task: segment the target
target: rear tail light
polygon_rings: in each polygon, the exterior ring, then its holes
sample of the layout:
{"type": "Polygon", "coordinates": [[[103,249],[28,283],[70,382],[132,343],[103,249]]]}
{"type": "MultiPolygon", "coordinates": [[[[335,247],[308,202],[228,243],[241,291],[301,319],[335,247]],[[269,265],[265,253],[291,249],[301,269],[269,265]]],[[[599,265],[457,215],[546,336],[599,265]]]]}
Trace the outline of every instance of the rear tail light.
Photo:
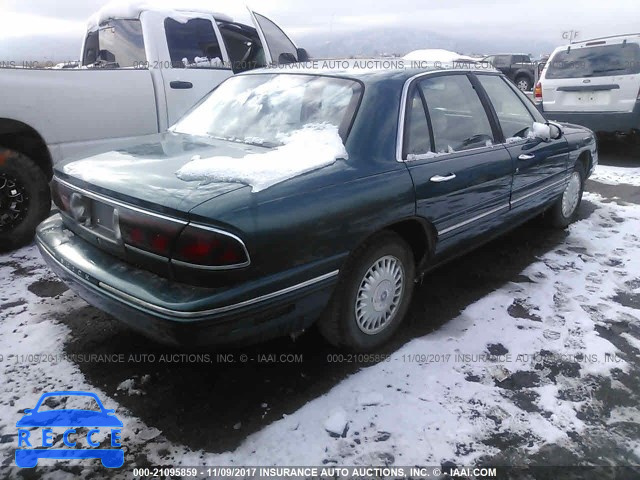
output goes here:
{"type": "Polygon", "coordinates": [[[538,82],[535,87],[534,92],[534,96],[535,100],[543,101],[542,90],[542,86],[540,82],[538,82]]]}
{"type": "Polygon", "coordinates": [[[211,269],[227,269],[248,266],[250,262],[247,250],[240,239],[230,234],[212,228],[189,225],[181,232],[174,250],[173,261],[185,263],[211,269]]]}
{"type": "Polygon", "coordinates": [[[166,257],[170,256],[173,243],[177,237],[184,224],[179,222],[146,214],[141,214],[125,209],[118,209],[118,222],[115,226],[125,244],[152,253],[166,257]]]}
{"type": "Polygon", "coordinates": [[[54,179],[51,185],[51,189],[52,197],[54,203],[60,210],[64,212],[69,213],[71,208],[71,198],[73,191],[68,187],[64,184],[54,179]]]}

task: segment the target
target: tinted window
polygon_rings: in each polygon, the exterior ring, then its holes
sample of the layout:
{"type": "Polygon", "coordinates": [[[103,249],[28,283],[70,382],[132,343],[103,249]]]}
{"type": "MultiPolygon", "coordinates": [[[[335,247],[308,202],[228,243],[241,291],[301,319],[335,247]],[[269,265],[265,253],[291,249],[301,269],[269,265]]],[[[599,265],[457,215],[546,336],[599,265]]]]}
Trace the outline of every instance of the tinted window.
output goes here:
{"type": "Polygon", "coordinates": [[[405,145],[405,159],[411,159],[411,155],[417,155],[424,154],[431,151],[431,141],[428,124],[423,102],[419,92],[415,90],[407,105],[407,124],[405,128],[405,133],[404,137],[405,145]]]}
{"type": "Polygon", "coordinates": [[[518,137],[525,138],[534,121],[534,119],[526,107],[517,95],[506,83],[501,77],[485,75],[476,75],[488,95],[498,116],[505,138],[508,139],[518,137]]]}
{"type": "Polygon", "coordinates": [[[122,68],[137,67],[146,63],[146,56],[141,24],[139,20],[113,20],[100,26],[98,30],[88,33],[83,58],[83,65],[94,65],[109,68],[122,68]]]}
{"type": "Polygon", "coordinates": [[[267,18],[259,14],[254,13],[259,24],[263,32],[273,61],[277,63],[288,63],[297,61],[297,50],[291,41],[277,25],[267,18]]]}
{"type": "Polygon", "coordinates": [[[640,45],[633,43],[609,45],[580,48],[572,48],[568,51],[564,50],[557,52],[547,66],[546,78],[553,79],[595,77],[632,74],[640,73],[640,45]]]}
{"type": "Polygon", "coordinates": [[[174,131],[270,147],[280,145],[286,136],[309,125],[335,125],[344,139],[350,125],[363,89],[358,82],[344,79],[296,74],[255,74],[234,77],[224,82],[190,113],[173,127],[174,131]]]}
{"type": "Polygon", "coordinates": [[[266,60],[264,50],[258,35],[256,29],[248,26],[226,22],[217,22],[230,59],[233,71],[236,73],[266,66],[266,60]]]}
{"type": "Polygon", "coordinates": [[[191,19],[184,24],[168,17],[165,21],[165,28],[168,47],[173,68],[224,68],[223,57],[211,20],[199,18],[191,19]]]}
{"type": "Polygon", "coordinates": [[[482,147],[494,141],[491,126],[483,106],[470,81],[466,75],[435,76],[421,81],[420,85],[425,97],[434,135],[435,148],[437,152],[447,152],[482,147]]]}
{"type": "Polygon", "coordinates": [[[500,67],[509,66],[511,62],[511,57],[508,55],[496,55],[494,58],[493,65],[497,67],[500,67]]]}

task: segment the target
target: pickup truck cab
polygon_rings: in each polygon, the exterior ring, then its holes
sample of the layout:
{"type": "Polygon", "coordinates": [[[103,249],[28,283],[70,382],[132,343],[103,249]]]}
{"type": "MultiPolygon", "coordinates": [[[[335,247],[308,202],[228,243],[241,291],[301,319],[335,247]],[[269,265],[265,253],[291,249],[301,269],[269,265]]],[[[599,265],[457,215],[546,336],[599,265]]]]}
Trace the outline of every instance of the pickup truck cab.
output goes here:
{"type": "Polygon", "coordinates": [[[0,250],[9,250],[30,241],[37,225],[49,213],[50,199],[47,186],[55,163],[64,158],[93,154],[126,146],[130,139],[164,131],[181,117],[204,96],[227,78],[237,73],[259,67],[307,60],[306,51],[298,48],[276,24],[262,15],[252,12],[253,26],[238,23],[225,14],[202,10],[186,10],[180,7],[170,11],[146,5],[139,7],[120,3],[107,5],[90,18],[78,68],[50,69],[0,68],[0,86],[4,98],[0,111],[0,250]]]}

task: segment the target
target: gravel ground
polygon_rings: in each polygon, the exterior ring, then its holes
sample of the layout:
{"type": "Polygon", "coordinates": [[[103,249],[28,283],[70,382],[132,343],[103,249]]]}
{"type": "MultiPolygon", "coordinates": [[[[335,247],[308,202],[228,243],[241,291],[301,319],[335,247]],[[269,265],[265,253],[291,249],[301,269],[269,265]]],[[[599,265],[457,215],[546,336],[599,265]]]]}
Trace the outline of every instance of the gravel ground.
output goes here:
{"type": "MultiPolygon", "coordinates": [[[[640,239],[631,232],[639,232],[640,187],[622,183],[612,185],[589,180],[577,227],[563,232],[546,228],[538,218],[429,275],[417,290],[406,327],[383,352],[399,363],[336,359],[338,352],[325,344],[313,329],[295,340],[283,339],[240,350],[187,352],[209,360],[158,362],[160,356],[185,354],[150,342],[77,298],[45,268],[33,247],[0,257],[0,412],[0,476],[65,478],[65,473],[96,478],[119,473],[72,463],[26,472],[11,468],[16,441],[14,425],[24,408],[31,408],[40,394],[53,388],[95,390],[125,423],[126,466],[164,464],[305,464],[423,464],[576,465],[640,465],[640,281],[640,239]],[[462,353],[517,354],[528,350],[523,340],[529,341],[538,360],[524,367],[477,364],[451,366],[448,362],[398,362],[399,357],[434,351],[447,342],[462,353]],[[448,413],[452,415],[438,432],[423,430],[410,433],[402,413],[424,382],[432,378],[427,413],[416,405],[414,423],[426,418],[435,426],[448,413]],[[50,353],[125,355],[126,362],[15,362],[17,354],[50,353]],[[579,361],[560,360],[553,354],[565,351],[604,356],[593,367],[579,361]],[[345,434],[327,435],[326,416],[332,424],[344,422],[345,434]],[[362,395],[385,407],[376,410],[361,401],[362,395]],[[234,355],[235,362],[225,363],[218,355],[234,355]],[[360,395],[351,406],[348,394],[360,395]],[[458,374],[461,380],[447,380],[458,374]]],[[[623,143],[601,144],[601,165],[640,168],[640,149],[623,143]]]]}

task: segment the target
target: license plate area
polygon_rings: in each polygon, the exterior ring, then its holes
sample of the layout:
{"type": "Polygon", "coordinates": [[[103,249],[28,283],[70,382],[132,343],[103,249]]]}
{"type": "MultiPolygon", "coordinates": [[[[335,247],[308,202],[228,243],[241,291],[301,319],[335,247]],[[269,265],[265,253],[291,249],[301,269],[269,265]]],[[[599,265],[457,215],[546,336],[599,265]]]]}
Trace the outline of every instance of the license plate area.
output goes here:
{"type": "Polygon", "coordinates": [[[114,212],[114,208],[107,204],[92,199],[91,212],[91,227],[103,236],[110,238],[115,239],[114,212]]]}

